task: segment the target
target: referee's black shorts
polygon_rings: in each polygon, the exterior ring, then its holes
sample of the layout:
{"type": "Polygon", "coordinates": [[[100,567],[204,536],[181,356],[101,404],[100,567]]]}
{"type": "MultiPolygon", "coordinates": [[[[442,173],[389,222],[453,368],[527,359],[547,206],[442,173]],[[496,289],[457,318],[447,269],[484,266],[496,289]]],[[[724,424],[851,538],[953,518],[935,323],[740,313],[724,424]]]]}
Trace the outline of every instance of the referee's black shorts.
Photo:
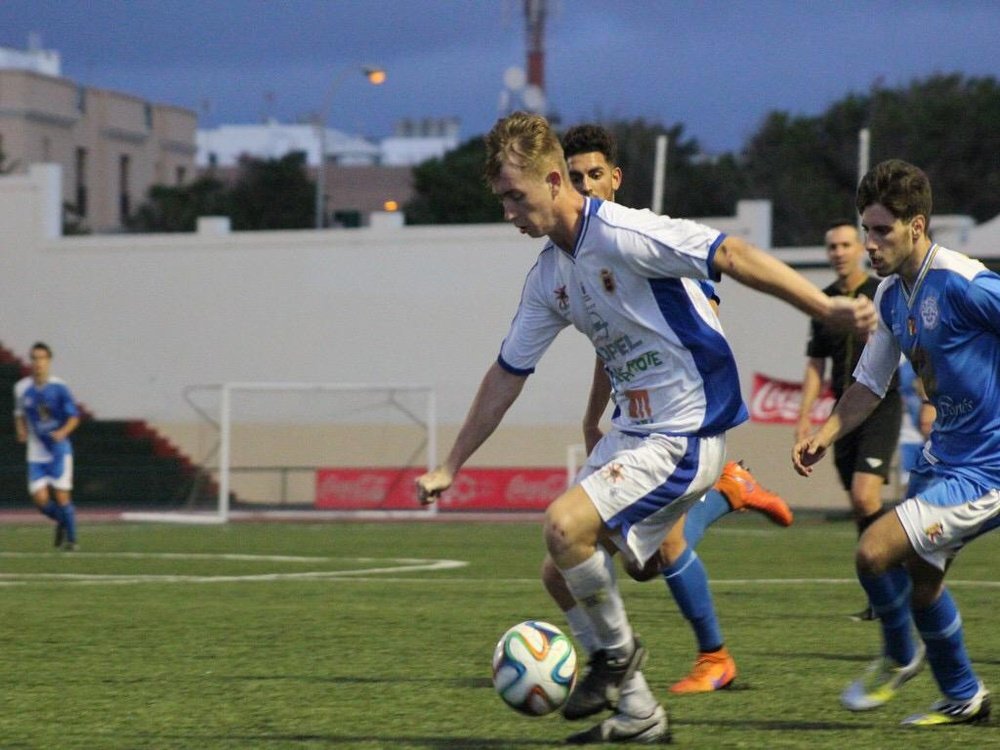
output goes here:
{"type": "Polygon", "coordinates": [[[854,474],[859,472],[877,475],[887,482],[894,454],[898,443],[902,413],[902,400],[897,389],[889,391],[876,409],[858,428],[837,440],[834,446],[835,463],[843,488],[849,492],[854,474]]]}

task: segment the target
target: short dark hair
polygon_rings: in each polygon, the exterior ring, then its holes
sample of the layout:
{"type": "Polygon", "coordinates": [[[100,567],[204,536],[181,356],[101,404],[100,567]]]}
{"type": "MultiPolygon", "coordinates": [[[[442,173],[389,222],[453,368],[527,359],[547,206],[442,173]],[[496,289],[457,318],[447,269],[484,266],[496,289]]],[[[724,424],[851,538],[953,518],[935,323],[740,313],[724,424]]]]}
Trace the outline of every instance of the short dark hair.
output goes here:
{"type": "Polygon", "coordinates": [[[855,204],[859,213],[863,213],[866,208],[874,204],[881,204],[897,219],[907,221],[918,215],[923,215],[929,228],[932,205],[932,196],[929,178],[921,169],[900,159],[891,159],[878,164],[865,175],[858,187],[855,204]]]}
{"type": "Polygon", "coordinates": [[[582,124],[570,128],[561,137],[564,154],[567,159],[578,154],[585,153],[598,152],[602,154],[610,165],[614,166],[618,165],[617,143],[613,134],[604,127],[593,124],[582,124]]]}
{"type": "Polygon", "coordinates": [[[37,350],[41,350],[45,351],[47,355],[51,358],[52,356],[52,352],[49,346],[45,343],[40,341],[36,341],[31,347],[31,351],[37,350]]]}
{"type": "Polygon", "coordinates": [[[829,222],[826,227],[825,232],[844,226],[845,226],[857,229],[857,225],[856,221],[844,217],[842,218],[838,218],[829,222]]]}

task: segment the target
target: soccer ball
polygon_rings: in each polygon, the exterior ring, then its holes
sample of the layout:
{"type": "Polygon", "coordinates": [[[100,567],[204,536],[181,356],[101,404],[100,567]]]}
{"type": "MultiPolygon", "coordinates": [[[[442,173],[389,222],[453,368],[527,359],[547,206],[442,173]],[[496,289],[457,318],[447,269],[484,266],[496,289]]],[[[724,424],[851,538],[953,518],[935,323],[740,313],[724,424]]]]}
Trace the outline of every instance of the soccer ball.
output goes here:
{"type": "Polygon", "coordinates": [[[570,639],[557,627],[544,621],[530,620],[515,625],[505,632],[494,649],[492,663],[494,687],[501,698],[513,709],[530,716],[543,716],[559,708],[566,700],[574,686],[576,678],[576,654],[570,639]]]}

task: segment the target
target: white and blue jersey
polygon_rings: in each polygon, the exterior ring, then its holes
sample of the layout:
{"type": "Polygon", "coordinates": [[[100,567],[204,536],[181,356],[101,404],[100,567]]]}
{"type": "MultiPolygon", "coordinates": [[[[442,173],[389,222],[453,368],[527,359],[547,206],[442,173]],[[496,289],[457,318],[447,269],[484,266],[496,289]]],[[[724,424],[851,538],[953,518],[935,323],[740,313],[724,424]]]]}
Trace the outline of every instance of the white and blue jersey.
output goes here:
{"type": "Polygon", "coordinates": [[[928,251],[913,288],[909,290],[898,275],[889,276],[881,283],[874,299],[880,318],[877,330],[867,343],[854,377],[879,396],[883,396],[902,352],[912,364],[937,412],[931,437],[914,472],[910,494],[936,505],[959,505],[1000,487],[1000,277],[976,260],[935,244],[928,251]]]}
{"type": "Polygon", "coordinates": [[[28,429],[27,448],[27,459],[29,463],[51,463],[73,454],[70,439],[59,441],[52,440],[51,433],[61,428],[70,418],[79,416],[77,405],[67,385],[60,378],[52,377],[40,387],[30,375],[18,381],[15,386],[15,416],[24,418],[28,429]]]}
{"type": "Polygon", "coordinates": [[[711,268],[712,257],[725,238],[721,232],[688,220],[675,219],[588,197],[574,249],[569,253],[548,242],[527,277],[520,304],[500,351],[499,365],[518,375],[529,375],[557,334],[571,323],[591,340],[610,377],[616,407],[612,422],[623,432],[701,437],[721,434],[748,419],[733,354],[703,287],[707,280],[720,278],[711,268]]]}

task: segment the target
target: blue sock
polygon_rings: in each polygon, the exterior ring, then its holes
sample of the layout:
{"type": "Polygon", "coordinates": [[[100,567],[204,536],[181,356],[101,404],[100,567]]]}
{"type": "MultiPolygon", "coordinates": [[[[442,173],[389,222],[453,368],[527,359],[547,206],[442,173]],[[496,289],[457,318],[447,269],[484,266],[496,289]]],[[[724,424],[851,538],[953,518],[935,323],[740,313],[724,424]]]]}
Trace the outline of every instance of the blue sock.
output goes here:
{"type": "Polygon", "coordinates": [[[709,587],[707,574],[701,561],[692,548],[688,547],[680,557],[670,566],[661,572],[683,615],[690,623],[696,635],[699,651],[706,652],[719,650],[724,643],[715,612],[709,587]]]}
{"type": "Polygon", "coordinates": [[[37,506],[39,511],[44,515],[54,520],[58,523],[62,523],[62,513],[59,505],[54,499],[50,499],[44,506],[37,506]]]}
{"type": "Polygon", "coordinates": [[[978,681],[965,648],[961,616],[949,592],[946,588],[936,602],[926,609],[913,609],[914,621],[927,647],[927,659],[939,688],[949,698],[964,700],[972,697],[978,691],[978,681]]]}
{"type": "Polygon", "coordinates": [[[908,572],[903,567],[895,567],[883,574],[876,576],[859,575],[859,581],[867,593],[876,615],[880,618],[884,644],[884,653],[899,664],[908,664],[916,654],[916,646],[911,626],[910,599],[912,587],[908,572]]]}
{"type": "Polygon", "coordinates": [[[731,512],[732,508],[723,493],[713,488],[705,495],[703,499],[695,503],[687,512],[685,517],[684,536],[689,548],[695,549],[709,526],[723,516],[731,512]]]}
{"type": "Polygon", "coordinates": [[[61,506],[62,516],[62,522],[66,531],[66,541],[72,543],[76,543],[76,532],[75,509],[75,505],[71,502],[64,506],[61,506]]]}

